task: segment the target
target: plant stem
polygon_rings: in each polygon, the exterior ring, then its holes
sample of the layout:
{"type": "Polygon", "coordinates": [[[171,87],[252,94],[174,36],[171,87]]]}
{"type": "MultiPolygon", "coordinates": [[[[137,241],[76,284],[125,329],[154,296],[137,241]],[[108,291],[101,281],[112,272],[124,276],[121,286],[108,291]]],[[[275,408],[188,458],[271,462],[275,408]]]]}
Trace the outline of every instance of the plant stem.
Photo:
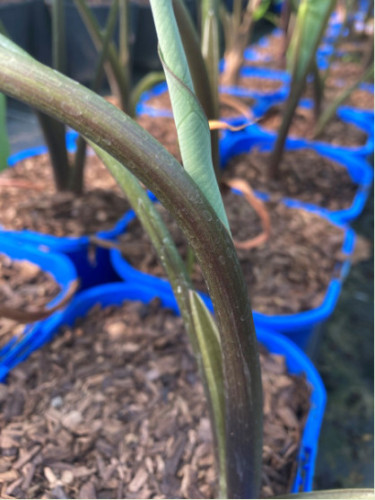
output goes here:
{"type": "Polygon", "coordinates": [[[127,106],[126,111],[129,112],[129,106],[131,83],[132,80],[131,73],[129,47],[129,0],[120,0],[119,25],[120,34],[119,35],[119,61],[123,71],[123,75],[124,89],[127,88],[127,106]]]}
{"type": "Polygon", "coordinates": [[[52,64],[54,68],[62,73],[66,74],[66,42],[65,19],[65,8],[63,0],[52,0],[52,64]]]}
{"type": "Polygon", "coordinates": [[[269,168],[269,177],[272,179],[278,179],[280,174],[279,171],[279,166],[283,158],[285,144],[292,121],[301,96],[303,91],[303,87],[299,89],[294,89],[291,87],[289,95],[283,111],[283,117],[281,125],[278,131],[277,138],[270,157],[269,168]]]}
{"type": "Polygon", "coordinates": [[[361,82],[366,81],[374,72],[374,63],[372,66],[368,68],[366,72],[358,78],[355,82],[336,97],[333,101],[321,115],[317,124],[316,125],[313,136],[315,138],[320,135],[323,131],[326,125],[332,120],[335,115],[338,108],[350,95],[355,89],[357,89],[361,82]]]}
{"type": "Polygon", "coordinates": [[[55,188],[59,191],[64,191],[69,189],[70,183],[71,168],[69,162],[66,146],[66,141],[65,137],[66,129],[64,124],[39,111],[35,111],[43,133],[44,139],[46,143],[50,157],[54,180],[55,188]]]}
{"type": "Polygon", "coordinates": [[[317,122],[321,111],[322,103],[324,95],[324,87],[322,79],[316,61],[314,61],[312,65],[313,84],[314,100],[314,114],[315,122],[317,122]]]}
{"type": "Polygon", "coordinates": [[[262,442],[262,391],[258,353],[254,327],[247,289],[231,236],[197,185],[174,158],[144,130],[123,113],[95,94],[35,61],[23,51],[0,35],[0,90],[35,107],[57,119],[62,120],[106,151],[121,163],[126,164],[131,172],[152,191],[176,219],[194,250],[204,275],[214,306],[221,336],[226,399],[227,461],[228,498],[258,498],[260,489],[262,442]]]}
{"type": "MultiPolygon", "coordinates": [[[[126,111],[129,109],[129,99],[130,91],[124,71],[119,61],[119,57],[112,41],[109,46],[108,55],[109,63],[105,63],[105,69],[113,93],[118,96],[122,109],[126,111]]],[[[85,0],[74,0],[78,10],[79,11],[89,33],[98,52],[102,50],[103,46],[103,37],[100,28],[96,19],[93,15],[89,7],[86,5],[85,0]]]]}

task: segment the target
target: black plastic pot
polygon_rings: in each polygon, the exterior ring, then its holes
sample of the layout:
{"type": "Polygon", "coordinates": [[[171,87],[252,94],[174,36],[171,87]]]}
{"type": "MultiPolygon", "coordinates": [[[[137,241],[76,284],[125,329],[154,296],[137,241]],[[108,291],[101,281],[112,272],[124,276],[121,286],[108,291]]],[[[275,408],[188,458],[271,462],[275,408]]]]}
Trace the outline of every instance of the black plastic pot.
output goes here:
{"type": "MultiPolygon", "coordinates": [[[[98,54],[84,23],[77,9],[74,4],[73,0],[65,0],[66,47],[67,70],[67,75],[77,81],[85,85],[90,85],[94,77],[96,65],[98,60],[98,54]]],[[[51,42],[52,38],[51,27],[50,0],[45,0],[47,6],[43,6],[43,0],[36,0],[37,4],[35,18],[37,24],[39,22],[40,29],[47,15],[47,29],[41,29],[42,35],[39,38],[36,32],[37,59],[51,66],[51,42]]],[[[101,4],[89,5],[92,12],[101,28],[105,26],[109,12],[110,6],[110,2],[104,0],[101,4]]],[[[134,28],[135,24],[134,17],[137,14],[131,6],[130,11],[130,53],[132,53],[132,40],[134,40],[134,28]]],[[[118,45],[119,36],[118,27],[116,27],[115,34],[115,40],[118,45]]]]}
{"type": "Polygon", "coordinates": [[[9,0],[8,2],[0,3],[0,19],[4,26],[11,40],[13,41],[29,53],[32,53],[33,47],[33,27],[32,23],[33,19],[33,8],[34,0],[26,0],[22,2],[13,2],[9,0]]]}
{"type": "Polygon", "coordinates": [[[32,19],[33,27],[32,33],[33,37],[32,54],[36,59],[44,64],[51,65],[52,59],[52,46],[51,42],[52,38],[51,29],[51,20],[48,8],[44,0],[34,0],[33,5],[32,19]]]}
{"type": "MultiPolygon", "coordinates": [[[[144,71],[150,71],[161,70],[161,65],[157,50],[157,37],[150,6],[139,3],[134,3],[131,10],[133,11],[135,26],[134,60],[134,65],[136,69],[144,71]]],[[[198,2],[195,0],[184,0],[185,3],[195,23],[197,22],[197,8],[198,2]]]]}

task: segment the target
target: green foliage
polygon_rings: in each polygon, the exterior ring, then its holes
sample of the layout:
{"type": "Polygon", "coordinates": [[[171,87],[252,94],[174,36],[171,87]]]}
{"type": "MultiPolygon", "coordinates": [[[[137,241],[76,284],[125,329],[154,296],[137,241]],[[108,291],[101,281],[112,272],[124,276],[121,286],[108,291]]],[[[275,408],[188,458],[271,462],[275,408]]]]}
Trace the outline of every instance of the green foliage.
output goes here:
{"type": "Polygon", "coordinates": [[[244,8],[242,0],[234,0],[232,13],[228,12],[223,3],[221,5],[221,17],[224,30],[225,48],[224,59],[225,57],[225,69],[223,75],[223,85],[232,86],[238,84],[239,73],[244,61],[244,51],[250,42],[254,23],[265,17],[271,2],[270,0],[248,0],[244,8]]]}
{"type": "Polygon", "coordinates": [[[328,22],[329,17],[337,0],[301,0],[298,11],[296,22],[291,40],[288,48],[287,59],[288,68],[291,74],[291,81],[289,94],[284,111],[282,123],[279,130],[277,139],[270,160],[270,175],[274,178],[278,177],[279,173],[279,167],[282,157],[285,143],[290,126],[296,109],[305,87],[308,74],[312,71],[316,56],[317,50],[321,41],[328,22]]]}
{"type": "Polygon", "coordinates": [[[354,83],[342,91],[330,104],[319,117],[314,132],[314,137],[319,136],[322,132],[327,124],[333,119],[339,106],[351,95],[353,91],[357,89],[361,83],[374,75],[374,63],[359,77],[358,77],[354,83]]]}
{"type": "Polygon", "coordinates": [[[5,169],[7,166],[7,160],[9,156],[10,152],[10,147],[9,142],[6,125],[6,99],[4,94],[0,94],[0,171],[5,169]]]}
{"type": "Polygon", "coordinates": [[[159,51],[164,68],[168,85],[184,168],[199,186],[207,197],[218,216],[229,230],[229,226],[217,183],[211,156],[210,135],[207,119],[194,93],[193,84],[186,57],[180,37],[175,19],[171,2],[150,0],[159,42],[159,51]]]}
{"type": "Polygon", "coordinates": [[[199,346],[199,350],[210,395],[214,424],[215,434],[218,450],[220,490],[220,498],[227,498],[227,490],[225,468],[226,449],[225,438],[225,409],[224,378],[221,357],[222,359],[220,336],[214,321],[199,295],[194,291],[190,291],[189,295],[190,301],[191,313],[199,346]]]}

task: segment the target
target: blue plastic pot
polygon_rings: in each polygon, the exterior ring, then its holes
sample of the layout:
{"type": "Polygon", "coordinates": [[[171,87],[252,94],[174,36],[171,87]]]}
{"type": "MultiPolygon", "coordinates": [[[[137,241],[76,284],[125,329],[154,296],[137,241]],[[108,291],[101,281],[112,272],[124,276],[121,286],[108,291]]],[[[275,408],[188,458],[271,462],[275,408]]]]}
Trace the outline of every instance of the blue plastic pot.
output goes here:
{"type": "MultiPolygon", "coordinates": [[[[370,191],[373,181],[374,174],[372,168],[364,159],[330,147],[326,147],[319,144],[313,146],[309,145],[309,148],[315,150],[323,156],[333,159],[345,168],[352,179],[358,186],[352,204],[346,209],[332,211],[318,206],[318,209],[324,214],[339,223],[347,223],[351,222],[360,215],[364,207],[370,191]]],[[[251,126],[244,134],[226,134],[220,145],[221,158],[221,162],[223,169],[231,157],[244,153],[250,153],[253,148],[257,148],[261,151],[272,151],[275,141],[275,137],[268,140],[261,139],[255,134],[251,134],[251,126]]],[[[306,149],[307,146],[305,140],[290,139],[286,142],[285,149],[287,151],[306,149]]],[[[313,209],[317,207],[312,204],[304,204],[313,209]]]]}
{"type": "MultiPolygon", "coordinates": [[[[70,258],[76,268],[82,290],[101,283],[114,281],[117,279],[117,275],[113,269],[111,263],[108,249],[98,247],[94,249],[90,247],[90,240],[88,236],[74,237],[58,237],[27,230],[19,231],[13,231],[4,229],[4,232],[21,242],[43,249],[47,249],[56,253],[61,253],[70,258]]],[[[114,240],[125,228],[127,224],[127,218],[125,214],[116,224],[112,229],[95,233],[98,238],[109,240],[114,240]]],[[[11,156],[8,160],[9,166],[13,166],[18,162],[28,157],[37,155],[48,152],[46,146],[41,146],[22,151],[11,156]]],[[[77,136],[77,132],[70,132],[67,136],[67,144],[70,152],[75,151],[75,140],[77,136]]]]}
{"type": "MultiPolygon", "coordinates": [[[[56,304],[60,303],[66,296],[70,286],[77,278],[77,274],[75,269],[69,259],[62,255],[41,251],[26,244],[21,244],[9,237],[7,233],[0,232],[0,253],[8,256],[14,260],[26,260],[34,263],[39,266],[42,270],[51,274],[62,289],[57,296],[47,306],[52,307],[56,304]]],[[[44,321],[40,321],[35,323],[26,325],[23,334],[19,339],[14,338],[6,345],[0,349],[0,382],[4,381],[10,370],[26,358],[32,352],[34,340],[38,337],[41,325],[44,321]]]]}
{"type": "MultiPolygon", "coordinates": [[[[334,310],[340,294],[342,283],[350,270],[350,257],[354,250],[355,234],[353,230],[334,221],[327,214],[317,207],[310,206],[298,201],[285,199],[283,203],[291,208],[299,208],[316,213],[343,229],[345,235],[342,250],[345,260],[337,263],[337,277],[331,279],[322,304],[318,307],[302,313],[281,315],[268,315],[255,311],[253,313],[256,325],[279,332],[291,339],[302,350],[307,351],[314,340],[314,335],[320,325],[330,317],[334,310]]],[[[120,277],[126,282],[139,284],[171,294],[171,286],[167,280],[140,271],[129,264],[118,249],[112,249],[110,252],[112,264],[120,277]]],[[[210,310],[214,310],[210,299],[206,294],[201,294],[203,299],[210,310]]],[[[131,210],[128,214],[128,223],[137,216],[131,210]]],[[[257,194],[265,200],[267,196],[257,194]]],[[[236,194],[242,194],[233,189],[236,194]]]]}
{"type": "MultiPolygon", "coordinates": [[[[326,393],[320,377],[314,366],[304,353],[291,342],[279,335],[258,327],[257,332],[258,340],[272,353],[284,355],[290,374],[305,374],[306,378],[312,389],[310,399],[311,405],[302,438],[301,446],[297,457],[297,473],[291,491],[311,491],[318,445],[318,440],[326,402],[326,393]]],[[[160,297],[163,307],[171,308],[177,314],[178,309],[173,293],[140,285],[130,285],[122,283],[116,283],[99,286],[79,294],[66,310],[45,321],[34,344],[35,349],[51,340],[61,326],[74,324],[77,318],[82,317],[95,305],[99,304],[104,307],[110,305],[120,305],[125,300],[140,300],[147,303],[156,297],[160,297]]]]}

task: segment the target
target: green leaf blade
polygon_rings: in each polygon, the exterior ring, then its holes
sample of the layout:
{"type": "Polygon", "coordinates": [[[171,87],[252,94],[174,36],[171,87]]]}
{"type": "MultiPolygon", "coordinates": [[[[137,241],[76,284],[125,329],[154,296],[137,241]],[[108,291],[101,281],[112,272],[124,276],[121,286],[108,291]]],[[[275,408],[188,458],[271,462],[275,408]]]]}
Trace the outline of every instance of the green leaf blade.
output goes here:
{"type": "Polygon", "coordinates": [[[176,22],[171,1],[165,0],[151,0],[151,5],[158,37],[160,50],[159,51],[164,67],[176,125],[183,164],[186,171],[201,189],[222,222],[229,231],[229,226],[216,178],[212,161],[210,133],[207,119],[194,93],[192,80],[176,22]]]}
{"type": "Polygon", "coordinates": [[[6,123],[6,99],[4,94],[0,94],[0,171],[7,168],[7,161],[10,154],[10,146],[7,132],[6,123]]]}
{"type": "Polygon", "coordinates": [[[201,298],[195,291],[189,290],[190,306],[197,339],[199,344],[201,359],[210,394],[210,400],[212,407],[215,439],[218,450],[220,477],[220,498],[226,498],[226,479],[225,469],[226,465],[225,422],[225,405],[224,382],[220,336],[214,320],[201,298]]]}

